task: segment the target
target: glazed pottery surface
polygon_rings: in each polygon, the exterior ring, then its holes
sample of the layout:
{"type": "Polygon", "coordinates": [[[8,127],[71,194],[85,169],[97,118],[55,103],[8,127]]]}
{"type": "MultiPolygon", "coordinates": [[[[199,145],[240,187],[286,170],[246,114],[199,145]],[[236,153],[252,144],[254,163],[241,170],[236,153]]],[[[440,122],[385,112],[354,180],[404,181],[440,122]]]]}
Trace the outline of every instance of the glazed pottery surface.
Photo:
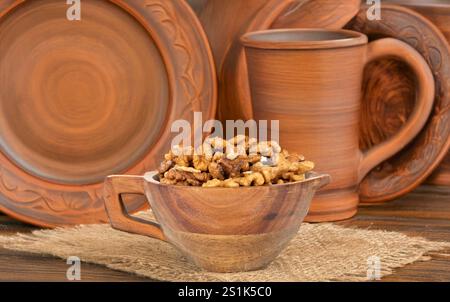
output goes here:
{"type": "MultiPolygon", "coordinates": [[[[395,3],[411,9],[419,13],[432,22],[442,33],[450,45],[450,1],[444,0],[391,0],[385,2],[395,3]]],[[[427,181],[427,183],[437,185],[450,186],[450,153],[447,154],[443,161],[427,181]]],[[[447,95],[450,95],[450,90],[447,86],[447,95]]],[[[449,75],[446,77],[450,77],[450,73],[449,75]]]]}
{"type": "MultiPolygon", "coordinates": [[[[140,174],[155,168],[158,160],[170,146],[172,122],[179,119],[193,121],[193,111],[202,112],[207,119],[214,117],[216,109],[216,76],[211,52],[205,35],[197,18],[187,3],[177,0],[83,0],[81,21],[68,21],[66,1],[52,0],[2,0],[0,4],[0,209],[15,218],[41,226],[55,226],[105,222],[107,219],[102,200],[102,188],[104,177],[113,173],[140,174]]],[[[143,198],[129,196],[129,207],[135,210],[146,204],[143,198]]]]}
{"type": "MultiPolygon", "coordinates": [[[[407,6],[418,10],[420,14],[408,8],[395,5],[382,4],[382,20],[368,20],[365,7],[346,27],[367,34],[371,40],[389,37],[398,39],[415,48],[424,58],[430,67],[434,77],[436,89],[435,99],[432,113],[424,128],[416,138],[405,148],[395,156],[381,164],[364,179],[360,187],[360,197],[362,202],[383,202],[397,198],[411,191],[425,181],[430,174],[443,162],[440,171],[433,175],[432,182],[443,185],[449,184],[448,159],[444,159],[450,146],[450,80],[450,50],[448,42],[450,38],[450,2],[446,6],[435,1],[427,1],[428,5],[407,6]]],[[[366,67],[364,83],[360,144],[364,150],[384,141],[399,131],[412,114],[416,100],[416,79],[409,67],[394,57],[372,63],[366,67]]]]}
{"type": "Polygon", "coordinates": [[[143,176],[109,176],[105,182],[105,204],[112,226],[116,229],[164,240],[174,245],[195,264],[209,271],[222,272],[248,271],[263,268],[275,259],[297,233],[302,222],[307,213],[315,191],[329,182],[329,176],[310,173],[305,181],[281,185],[233,188],[210,188],[164,185],[157,180],[157,172],[151,172],[143,176]],[[123,193],[145,193],[148,199],[150,206],[156,218],[157,222],[146,222],[128,215],[124,210],[119,196],[123,193]]]}
{"type": "Polygon", "coordinates": [[[342,30],[290,30],[286,29],[255,32],[244,35],[242,41],[245,46],[255,120],[280,120],[280,143],[288,150],[299,152],[316,163],[318,171],[330,173],[333,182],[325,190],[318,193],[312,204],[307,221],[325,221],[345,219],[355,215],[359,203],[358,186],[362,179],[371,169],[403,148],[417,135],[426,122],[433,105],[434,95],[434,81],[429,67],[420,55],[411,47],[404,43],[394,39],[383,39],[369,44],[366,36],[357,32],[342,30]],[[389,140],[364,152],[359,151],[359,137],[361,100],[361,87],[363,80],[363,69],[369,62],[392,56],[397,57],[405,62],[417,76],[418,102],[409,120],[399,132],[389,140]]]}

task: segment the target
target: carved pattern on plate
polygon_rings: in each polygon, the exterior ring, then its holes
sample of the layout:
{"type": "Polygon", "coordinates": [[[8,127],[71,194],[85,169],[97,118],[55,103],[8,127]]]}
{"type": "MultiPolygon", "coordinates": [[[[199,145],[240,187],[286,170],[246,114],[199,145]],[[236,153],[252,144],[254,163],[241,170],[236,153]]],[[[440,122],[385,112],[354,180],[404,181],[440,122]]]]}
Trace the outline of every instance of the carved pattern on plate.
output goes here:
{"type": "MultiPolygon", "coordinates": [[[[364,8],[347,27],[365,33],[372,39],[387,37],[393,37],[403,41],[415,48],[423,56],[430,66],[436,81],[436,96],[434,110],[426,126],[415,140],[399,154],[379,166],[368,175],[361,185],[361,200],[367,202],[376,202],[390,200],[400,196],[410,191],[420,184],[433,170],[443,158],[449,145],[450,123],[450,57],[449,48],[445,39],[435,26],[419,15],[411,10],[391,5],[383,5],[382,12],[383,19],[379,21],[369,21],[366,17],[366,12],[364,8]]],[[[391,81],[383,81],[383,77],[392,79],[388,72],[388,68],[378,65],[376,69],[379,73],[373,74],[369,70],[366,75],[367,80],[364,86],[376,86],[380,87],[376,93],[370,95],[366,94],[363,100],[363,116],[378,116],[379,121],[385,119],[385,109],[388,101],[394,101],[398,114],[394,117],[395,123],[386,123],[382,125],[363,125],[362,129],[365,139],[361,141],[361,145],[367,147],[379,143],[381,139],[396,131],[407,118],[411,104],[416,100],[411,100],[411,91],[415,92],[414,81],[408,80],[407,70],[399,68],[403,73],[404,83],[398,83],[402,75],[391,81]],[[409,93],[399,94],[390,97],[393,88],[409,89],[404,85],[410,86],[409,93]],[[380,132],[378,135],[367,135],[367,132],[380,132]],[[387,85],[378,85],[382,83],[387,85]]],[[[393,64],[391,61],[378,64],[393,64]]]]}

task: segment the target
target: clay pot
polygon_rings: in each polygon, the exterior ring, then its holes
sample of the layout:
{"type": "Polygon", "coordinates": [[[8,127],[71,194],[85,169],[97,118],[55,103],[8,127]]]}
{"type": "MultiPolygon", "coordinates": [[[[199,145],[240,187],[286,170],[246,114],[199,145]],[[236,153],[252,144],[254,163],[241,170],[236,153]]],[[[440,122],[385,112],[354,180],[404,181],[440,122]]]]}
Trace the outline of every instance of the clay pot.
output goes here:
{"type": "Polygon", "coordinates": [[[319,192],[314,200],[307,221],[330,221],[351,218],[356,212],[359,201],[358,186],[363,177],[374,167],[400,150],[410,142],[424,126],[432,108],[435,89],[433,76],[426,62],[411,46],[394,39],[384,39],[368,44],[368,38],[361,33],[344,30],[293,30],[286,29],[255,32],[244,35],[242,41],[245,46],[251,93],[255,120],[280,120],[280,143],[285,149],[299,152],[317,163],[317,171],[330,173],[333,180],[326,190],[319,192]],[[418,101],[409,120],[400,131],[389,140],[363,153],[359,148],[360,111],[361,107],[361,90],[364,67],[371,61],[394,56],[409,65],[417,77],[418,101]]]}
{"type": "Polygon", "coordinates": [[[157,172],[151,172],[143,176],[111,176],[106,179],[104,196],[106,208],[113,228],[120,230],[152,237],[171,243],[194,263],[206,270],[217,272],[234,272],[261,269],[274,260],[296,234],[308,210],[315,191],[329,182],[329,175],[310,174],[305,181],[280,185],[256,187],[226,188],[210,188],[164,185],[157,180],[157,172]],[[148,199],[150,206],[158,222],[146,222],[132,217],[125,213],[119,195],[123,193],[145,193],[148,199]]]}

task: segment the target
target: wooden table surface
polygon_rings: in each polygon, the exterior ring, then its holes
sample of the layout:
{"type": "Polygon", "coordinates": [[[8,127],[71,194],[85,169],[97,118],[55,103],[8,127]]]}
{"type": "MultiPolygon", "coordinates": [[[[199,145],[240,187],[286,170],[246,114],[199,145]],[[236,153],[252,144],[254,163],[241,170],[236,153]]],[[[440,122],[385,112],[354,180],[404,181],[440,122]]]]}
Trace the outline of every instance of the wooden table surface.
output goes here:
{"type": "MultiPolygon", "coordinates": [[[[414,236],[420,236],[439,241],[450,241],[450,187],[442,187],[424,186],[403,198],[386,204],[366,206],[361,206],[358,215],[350,220],[338,223],[346,226],[397,231],[414,236]]],[[[0,281],[66,281],[66,271],[68,266],[64,260],[48,256],[43,256],[11,251],[0,248],[0,281]]],[[[382,281],[450,281],[450,256],[435,256],[431,261],[414,263],[397,270],[393,275],[385,277],[382,281]]],[[[81,267],[82,281],[152,281],[134,275],[108,269],[101,266],[83,263],[81,267]]],[[[0,235],[13,234],[17,232],[29,232],[36,228],[21,223],[0,214],[0,235]]]]}

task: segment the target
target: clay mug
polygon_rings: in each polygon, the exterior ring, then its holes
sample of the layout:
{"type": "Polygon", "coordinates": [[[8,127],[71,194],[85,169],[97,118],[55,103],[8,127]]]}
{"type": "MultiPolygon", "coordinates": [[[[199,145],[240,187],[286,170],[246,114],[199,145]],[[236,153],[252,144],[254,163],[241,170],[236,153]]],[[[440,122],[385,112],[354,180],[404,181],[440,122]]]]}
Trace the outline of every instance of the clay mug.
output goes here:
{"type": "Polygon", "coordinates": [[[269,186],[230,188],[209,188],[166,185],[158,182],[158,172],[150,172],[143,176],[110,176],[105,180],[104,195],[106,210],[113,228],[166,241],[172,244],[194,263],[206,270],[217,272],[235,272],[253,270],[263,268],[275,259],[297,233],[303,220],[307,213],[313,196],[316,190],[329,183],[330,177],[324,174],[309,173],[305,181],[269,186]],[[145,194],[148,200],[157,222],[146,221],[130,216],[126,211],[121,198],[123,193],[145,194]]]}
{"type": "Polygon", "coordinates": [[[331,175],[333,181],[325,190],[318,192],[312,203],[310,211],[306,220],[315,222],[340,220],[349,218],[356,214],[359,201],[358,186],[361,181],[370,170],[402,149],[418,134],[425,124],[433,106],[435,87],[433,76],[425,60],[410,46],[400,41],[388,38],[369,43],[367,36],[361,33],[345,30],[303,29],[282,29],[249,33],[240,38],[245,47],[254,116],[254,120],[280,120],[280,142],[283,147],[303,154],[316,163],[318,172],[325,171],[331,175]],[[364,68],[369,62],[388,57],[396,57],[410,66],[417,78],[417,99],[415,108],[409,120],[399,132],[388,140],[365,152],[360,151],[359,142],[361,95],[364,68]]]}

